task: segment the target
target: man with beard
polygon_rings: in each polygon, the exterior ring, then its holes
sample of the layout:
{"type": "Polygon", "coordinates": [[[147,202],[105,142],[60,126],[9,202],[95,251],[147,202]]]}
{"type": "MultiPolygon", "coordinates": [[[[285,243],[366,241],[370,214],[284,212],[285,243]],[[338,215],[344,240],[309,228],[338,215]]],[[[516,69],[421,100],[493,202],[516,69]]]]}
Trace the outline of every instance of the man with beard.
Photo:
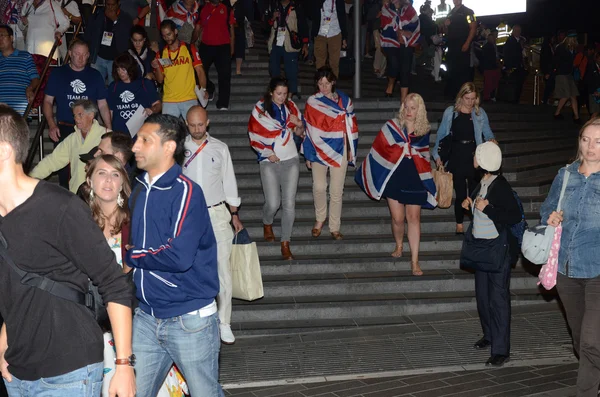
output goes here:
{"type": "Polygon", "coordinates": [[[131,244],[124,260],[132,269],[140,307],[135,311],[133,326],[133,350],[138,358],[136,369],[137,395],[141,397],[155,397],[173,362],[185,377],[191,395],[199,397],[223,397],[223,391],[218,382],[219,354],[220,348],[216,298],[219,288],[217,261],[217,246],[206,202],[201,188],[182,173],[182,169],[178,163],[182,160],[187,129],[183,120],[170,115],[152,114],[139,131],[133,149],[138,168],[147,171],[136,178],[138,193],[132,192],[131,204],[136,203],[131,215],[131,244]]]}
{"type": "Polygon", "coordinates": [[[195,182],[200,185],[204,194],[217,244],[218,271],[220,288],[217,298],[218,311],[220,322],[220,337],[223,344],[233,344],[236,340],[230,328],[232,305],[232,281],[230,261],[233,235],[231,224],[232,221],[236,234],[242,230],[243,226],[239,218],[238,211],[241,201],[238,195],[237,184],[230,153],[226,144],[208,134],[209,119],[206,110],[199,106],[193,106],[187,114],[187,122],[189,133],[185,142],[185,155],[183,173],[195,182]]]}
{"type": "Polygon", "coordinates": [[[177,26],[172,20],[164,20],[161,24],[161,35],[167,46],[157,53],[157,59],[152,61],[152,66],[155,72],[156,81],[164,86],[162,113],[184,118],[190,108],[198,103],[195,89],[197,83],[202,90],[206,87],[206,75],[204,71],[202,61],[196,48],[193,44],[189,45],[179,40],[177,26]]]}

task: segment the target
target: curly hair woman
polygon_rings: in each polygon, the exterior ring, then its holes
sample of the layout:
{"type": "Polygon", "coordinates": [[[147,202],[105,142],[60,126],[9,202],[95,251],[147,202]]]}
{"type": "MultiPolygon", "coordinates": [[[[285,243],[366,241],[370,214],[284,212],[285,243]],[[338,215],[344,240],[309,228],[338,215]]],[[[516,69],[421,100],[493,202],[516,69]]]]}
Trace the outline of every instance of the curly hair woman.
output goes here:
{"type": "Polygon", "coordinates": [[[436,189],[431,174],[430,155],[429,151],[430,127],[424,102],[421,96],[413,93],[407,96],[397,117],[387,122],[382,128],[376,138],[368,155],[356,173],[355,180],[370,197],[377,200],[385,197],[392,217],[392,230],[396,245],[392,257],[402,257],[404,232],[405,228],[404,223],[406,218],[408,225],[408,239],[411,252],[411,269],[413,275],[420,277],[423,273],[418,262],[420,239],[420,218],[421,208],[433,209],[437,204],[435,199],[436,189]]]}

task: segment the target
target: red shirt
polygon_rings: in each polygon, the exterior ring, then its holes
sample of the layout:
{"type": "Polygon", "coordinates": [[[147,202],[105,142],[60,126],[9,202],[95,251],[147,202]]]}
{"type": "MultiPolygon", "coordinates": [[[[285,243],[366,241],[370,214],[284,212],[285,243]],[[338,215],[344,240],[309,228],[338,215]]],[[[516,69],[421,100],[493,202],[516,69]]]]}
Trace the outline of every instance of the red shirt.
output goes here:
{"type": "Polygon", "coordinates": [[[220,2],[216,7],[208,1],[202,9],[200,14],[199,23],[203,27],[202,40],[203,44],[214,46],[221,45],[230,44],[230,25],[234,25],[236,22],[232,11],[230,12],[227,6],[220,2]]]}

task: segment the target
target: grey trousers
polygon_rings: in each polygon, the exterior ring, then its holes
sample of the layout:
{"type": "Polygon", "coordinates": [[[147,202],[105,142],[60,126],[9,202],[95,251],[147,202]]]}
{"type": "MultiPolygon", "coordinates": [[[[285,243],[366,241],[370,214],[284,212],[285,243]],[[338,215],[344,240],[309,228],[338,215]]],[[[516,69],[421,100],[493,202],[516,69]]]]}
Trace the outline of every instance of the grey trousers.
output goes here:
{"type": "Polygon", "coordinates": [[[272,163],[267,161],[260,162],[260,170],[261,180],[265,201],[263,209],[263,224],[268,225],[272,224],[275,216],[281,205],[282,211],[281,228],[282,230],[281,241],[290,241],[295,217],[295,205],[296,195],[299,177],[299,161],[298,156],[294,158],[276,163],[272,163]]]}

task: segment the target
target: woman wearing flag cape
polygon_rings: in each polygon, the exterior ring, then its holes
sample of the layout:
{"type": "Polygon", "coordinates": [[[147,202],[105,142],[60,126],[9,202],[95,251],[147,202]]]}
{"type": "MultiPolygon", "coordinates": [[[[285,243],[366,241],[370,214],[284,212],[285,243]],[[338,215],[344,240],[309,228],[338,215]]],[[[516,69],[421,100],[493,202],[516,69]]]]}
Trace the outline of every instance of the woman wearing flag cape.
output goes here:
{"type": "Polygon", "coordinates": [[[413,275],[420,277],[423,273],[418,262],[420,238],[420,216],[421,208],[433,209],[437,206],[435,185],[432,177],[429,151],[430,129],[424,102],[421,96],[413,93],[408,95],[396,119],[388,120],[376,137],[369,153],[355,174],[355,180],[368,196],[375,200],[386,199],[392,218],[392,230],[396,244],[392,257],[401,257],[403,249],[404,223],[406,218],[408,225],[408,239],[411,252],[411,269],[413,275]]]}
{"type": "Polygon", "coordinates": [[[329,230],[334,240],[340,240],[344,237],[340,232],[343,193],[347,166],[355,166],[358,141],[358,129],[352,101],[346,94],[335,89],[336,77],[332,70],[326,66],[316,71],[315,82],[319,91],[308,99],[305,108],[306,130],[306,138],[303,143],[302,152],[306,160],[306,165],[312,171],[313,181],[313,191],[316,219],[312,232],[312,237],[319,237],[327,216],[327,175],[328,169],[330,176],[329,191],[330,195],[329,222],[329,230]]]}
{"type": "Polygon", "coordinates": [[[260,167],[260,173],[265,199],[263,211],[264,239],[271,242],[276,240],[272,227],[273,219],[281,204],[282,209],[281,228],[281,251],[283,259],[290,260],[294,259],[289,247],[295,216],[295,202],[300,169],[297,149],[293,136],[303,137],[305,129],[302,114],[294,102],[288,99],[288,81],[280,77],[274,77],[270,82],[267,91],[262,99],[254,106],[248,127],[248,132],[251,146],[257,154],[260,167]]]}

